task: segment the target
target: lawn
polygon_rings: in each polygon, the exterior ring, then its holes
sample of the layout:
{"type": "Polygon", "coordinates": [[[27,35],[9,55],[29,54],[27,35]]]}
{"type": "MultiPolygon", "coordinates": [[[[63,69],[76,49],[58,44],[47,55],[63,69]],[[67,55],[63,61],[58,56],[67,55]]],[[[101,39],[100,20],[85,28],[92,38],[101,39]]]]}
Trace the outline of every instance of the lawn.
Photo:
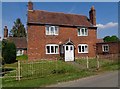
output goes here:
{"type": "MultiPolygon", "coordinates": [[[[51,60],[47,61],[45,60],[35,62],[37,63],[30,62],[26,62],[29,64],[23,63],[25,62],[21,63],[21,69],[22,67],[21,76],[22,76],[20,81],[16,80],[16,78],[3,78],[3,87],[35,87],[45,86],[50,84],[57,83],[59,82],[72,80],[85,77],[88,76],[99,74],[99,73],[107,71],[118,70],[118,63],[117,61],[105,60],[100,60],[100,66],[99,70],[96,70],[96,59],[90,59],[89,62],[89,69],[85,68],[86,66],[86,59],[77,59],[76,62],[77,63],[81,66],[82,66],[86,69],[81,69],[76,66],[69,64],[71,63],[61,61],[61,60],[55,61],[51,61],[51,60]]],[[[16,69],[17,63],[15,63],[13,64],[5,65],[5,67],[9,68],[13,68],[12,72],[10,72],[3,77],[7,76],[16,75],[16,69]]]]}
{"type": "MultiPolygon", "coordinates": [[[[120,69],[120,67],[119,69],[120,61],[116,60],[103,59],[99,59],[99,67],[98,71],[102,71],[100,72],[104,71],[102,72],[107,71],[116,70],[120,69]]],[[[96,71],[97,67],[97,60],[95,57],[94,59],[90,59],[88,60],[89,64],[88,62],[89,67],[89,71],[90,70],[96,71]]],[[[76,60],[76,62],[83,66],[85,68],[87,64],[87,60],[85,59],[80,59],[76,60]]]]}

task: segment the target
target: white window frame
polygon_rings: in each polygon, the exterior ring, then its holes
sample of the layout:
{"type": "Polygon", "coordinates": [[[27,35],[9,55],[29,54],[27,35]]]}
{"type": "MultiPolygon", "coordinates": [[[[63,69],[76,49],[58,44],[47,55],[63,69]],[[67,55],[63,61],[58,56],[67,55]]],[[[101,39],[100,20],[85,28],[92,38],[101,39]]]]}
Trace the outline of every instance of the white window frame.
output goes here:
{"type": "Polygon", "coordinates": [[[78,36],[88,36],[88,28],[78,28],[77,31],[78,36]],[[83,34],[82,35],[82,30],[84,30],[83,34]],[[86,33],[85,31],[86,29],[86,33]]]}
{"type": "Polygon", "coordinates": [[[102,51],[105,52],[109,52],[109,45],[108,44],[104,44],[103,46],[102,44],[102,51]],[[107,51],[105,47],[108,47],[108,49],[107,51]]]}
{"type": "Polygon", "coordinates": [[[24,54],[24,50],[20,49],[16,51],[18,57],[19,56],[20,56],[24,54]]]}
{"type": "Polygon", "coordinates": [[[88,45],[86,44],[79,44],[78,47],[78,53],[83,53],[88,53],[88,45]],[[82,52],[82,46],[84,46],[84,49],[86,45],[87,47],[87,51],[82,52]],[[81,47],[81,52],[80,52],[79,47],[80,45],[81,47]]]}
{"type": "Polygon", "coordinates": [[[45,48],[46,50],[46,54],[55,54],[59,54],[59,45],[55,44],[47,44],[45,48]],[[49,51],[50,49],[50,53],[47,52],[47,46],[51,47],[50,48],[49,51]],[[53,47],[54,51],[53,53],[51,52],[51,48],[53,45],[54,49],[53,47]],[[58,49],[57,52],[55,52],[55,48],[57,45],[58,49]]]}
{"type": "Polygon", "coordinates": [[[45,28],[46,32],[46,35],[58,35],[59,33],[59,27],[57,26],[52,26],[46,25],[46,30],[45,28]],[[51,28],[53,28],[53,32],[52,34],[51,28]],[[48,31],[47,32],[47,30],[48,30],[48,31]],[[56,30],[57,30],[57,31],[56,32],[56,30]]]}

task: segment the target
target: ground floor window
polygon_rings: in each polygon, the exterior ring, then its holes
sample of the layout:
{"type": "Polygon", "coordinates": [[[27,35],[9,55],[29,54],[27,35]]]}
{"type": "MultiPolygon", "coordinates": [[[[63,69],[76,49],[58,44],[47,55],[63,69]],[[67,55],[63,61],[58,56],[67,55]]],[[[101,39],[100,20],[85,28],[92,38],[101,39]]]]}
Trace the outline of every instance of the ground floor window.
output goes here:
{"type": "Polygon", "coordinates": [[[55,44],[47,44],[46,47],[46,54],[58,54],[59,52],[59,45],[55,44]]]}
{"type": "Polygon", "coordinates": [[[102,45],[102,48],[103,52],[108,52],[109,50],[109,45],[107,43],[106,45],[102,45]]]}
{"type": "Polygon", "coordinates": [[[79,44],[78,47],[78,53],[88,53],[88,45],[86,44],[79,44]]]}
{"type": "Polygon", "coordinates": [[[18,50],[17,51],[17,56],[23,55],[24,51],[25,50],[20,49],[18,50]]]}

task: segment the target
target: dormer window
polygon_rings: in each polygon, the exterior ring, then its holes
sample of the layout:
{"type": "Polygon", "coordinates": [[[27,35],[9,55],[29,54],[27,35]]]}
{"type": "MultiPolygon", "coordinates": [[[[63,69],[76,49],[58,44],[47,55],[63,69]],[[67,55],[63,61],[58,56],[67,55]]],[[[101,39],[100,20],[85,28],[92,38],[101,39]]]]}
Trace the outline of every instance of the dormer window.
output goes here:
{"type": "Polygon", "coordinates": [[[58,35],[58,26],[46,26],[46,35],[58,35]]]}
{"type": "Polygon", "coordinates": [[[86,28],[78,28],[78,36],[88,36],[88,29],[86,28]]]}

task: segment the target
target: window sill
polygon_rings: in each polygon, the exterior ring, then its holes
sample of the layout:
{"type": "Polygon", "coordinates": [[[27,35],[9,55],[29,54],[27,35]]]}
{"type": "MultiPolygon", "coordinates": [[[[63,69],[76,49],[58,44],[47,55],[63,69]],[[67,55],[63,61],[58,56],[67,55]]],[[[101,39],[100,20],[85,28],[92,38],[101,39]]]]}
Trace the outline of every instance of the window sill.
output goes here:
{"type": "Polygon", "coordinates": [[[46,34],[46,36],[57,36],[59,34],[50,35],[52,34],[46,34]]]}
{"type": "Polygon", "coordinates": [[[45,53],[48,54],[60,54],[58,53],[45,53]]]}
{"type": "Polygon", "coordinates": [[[84,36],[89,36],[87,35],[77,35],[81,37],[84,36]]]}
{"type": "Polygon", "coordinates": [[[88,54],[88,52],[77,52],[83,54],[88,54]]]}
{"type": "Polygon", "coordinates": [[[108,53],[110,51],[103,51],[103,53],[108,53]]]}

